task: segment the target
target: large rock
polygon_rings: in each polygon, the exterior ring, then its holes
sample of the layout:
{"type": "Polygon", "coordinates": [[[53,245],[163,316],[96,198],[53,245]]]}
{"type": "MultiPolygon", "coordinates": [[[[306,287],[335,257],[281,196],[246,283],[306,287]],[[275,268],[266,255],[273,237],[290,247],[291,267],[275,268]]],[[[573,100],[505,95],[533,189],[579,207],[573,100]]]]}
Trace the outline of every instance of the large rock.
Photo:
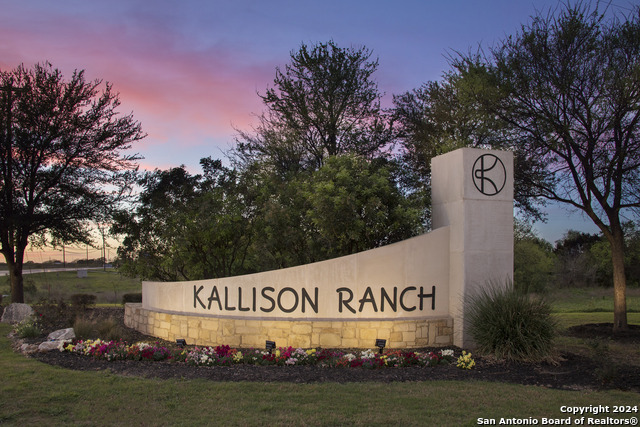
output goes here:
{"type": "Polygon", "coordinates": [[[46,352],[50,351],[59,350],[59,348],[61,341],[45,341],[40,344],[37,349],[40,352],[46,352]]]}
{"type": "Polygon", "coordinates": [[[4,312],[0,321],[3,323],[17,323],[22,321],[30,316],[34,313],[33,309],[27,304],[19,303],[13,303],[5,308],[4,312]]]}
{"type": "Polygon", "coordinates": [[[47,340],[52,341],[59,341],[73,339],[75,338],[74,328],[65,328],[67,329],[62,329],[52,332],[48,335],[47,340]]]}

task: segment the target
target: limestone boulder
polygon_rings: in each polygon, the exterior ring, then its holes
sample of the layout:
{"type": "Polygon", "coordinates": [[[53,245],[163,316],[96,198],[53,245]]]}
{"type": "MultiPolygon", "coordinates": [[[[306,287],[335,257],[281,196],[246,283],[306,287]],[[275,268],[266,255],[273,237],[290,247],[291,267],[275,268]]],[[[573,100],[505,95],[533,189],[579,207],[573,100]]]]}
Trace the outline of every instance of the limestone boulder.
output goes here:
{"type": "Polygon", "coordinates": [[[27,304],[19,303],[13,303],[5,308],[4,312],[0,321],[3,323],[17,323],[22,321],[30,316],[34,313],[33,309],[27,304]]]}
{"type": "Polygon", "coordinates": [[[76,337],[73,328],[67,328],[65,329],[61,329],[50,333],[47,338],[48,341],[59,341],[73,339],[76,337]]]}
{"type": "Polygon", "coordinates": [[[44,341],[46,342],[42,342],[38,347],[38,352],[58,351],[61,341],[44,341]]]}
{"type": "Polygon", "coordinates": [[[37,352],[38,350],[38,345],[24,343],[26,344],[23,344],[19,347],[21,352],[24,354],[32,354],[37,352]]]}

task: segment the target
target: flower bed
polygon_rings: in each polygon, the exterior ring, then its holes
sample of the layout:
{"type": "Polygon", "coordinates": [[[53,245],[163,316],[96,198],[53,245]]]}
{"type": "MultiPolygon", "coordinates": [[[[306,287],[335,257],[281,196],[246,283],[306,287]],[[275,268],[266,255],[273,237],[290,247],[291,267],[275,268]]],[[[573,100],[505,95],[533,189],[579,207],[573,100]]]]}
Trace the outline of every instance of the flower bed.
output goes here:
{"type": "Polygon", "coordinates": [[[124,342],[97,340],[77,340],[60,342],[59,351],[73,353],[109,361],[121,360],[154,361],[167,361],[195,366],[227,366],[240,364],[289,366],[298,365],[314,365],[331,367],[370,368],[369,369],[417,366],[422,367],[453,363],[462,368],[470,369],[471,353],[466,353],[456,358],[453,350],[441,350],[422,353],[409,351],[391,350],[380,353],[369,350],[350,352],[322,349],[279,348],[272,352],[256,349],[238,350],[225,345],[214,347],[195,347],[191,349],[168,348],[163,346],[144,343],[128,344],[124,342]],[[461,367],[461,360],[465,362],[461,367]]]}

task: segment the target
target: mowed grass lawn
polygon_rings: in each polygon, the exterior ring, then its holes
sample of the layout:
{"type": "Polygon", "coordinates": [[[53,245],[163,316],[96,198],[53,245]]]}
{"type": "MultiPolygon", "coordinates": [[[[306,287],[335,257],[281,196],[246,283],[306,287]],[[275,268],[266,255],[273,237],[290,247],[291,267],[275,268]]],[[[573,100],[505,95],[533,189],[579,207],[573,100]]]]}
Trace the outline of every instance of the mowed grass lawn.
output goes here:
{"type": "MultiPolygon", "coordinates": [[[[124,276],[112,269],[89,269],[86,277],[78,277],[77,271],[52,271],[44,273],[24,274],[25,298],[26,303],[35,303],[42,299],[54,300],[63,299],[68,301],[72,294],[96,294],[98,304],[120,304],[125,293],[141,293],[141,280],[124,276]]],[[[0,291],[6,295],[10,294],[10,288],[8,278],[4,278],[0,287],[0,291]]]]}
{"type": "MultiPolygon", "coordinates": [[[[638,407],[640,400],[638,393],[613,390],[603,391],[558,391],[541,387],[473,381],[385,383],[311,384],[234,382],[223,383],[201,380],[161,380],[118,376],[107,371],[85,372],[68,370],[47,365],[13,352],[7,337],[10,326],[1,324],[0,332],[0,425],[132,425],[151,426],[174,425],[270,425],[344,425],[469,426],[478,425],[481,420],[494,420],[499,425],[501,418],[534,419],[542,426],[543,418],[565,420],[570,416],[572,423],[580,417],[561,412],[561,407],[620,406],[638,407]]],[[[589,308],[592,296],[587,293],[576,306],[575,299],[580,299],[578,290],[563,293],[562,298],[571,299],[572,309],[568,311],[558,309],[563,303],[556,297],[551,298],[562,329],[574,324],[612,322],[612,313],[604,311],[578,311],[589,308]]],[[[561,337],[558,347],[590,351],[588,344],[581,339],[561,337]]],[[[623,346],[614,348],[630,357],[634,364],[640,360],[640,350],[623,346]]],[[[629,313],[629,323],[640,324],[640,312],[629,313]]],[[[607,413],[586,417],[599,418],[610,416],[621,419],[621,414],[607,413]]],[[[638,417],[639,413],[630,413],[623,418],[638,417]]],[[[598,302],[603,296],[606,304],[607,295],[596,295],[598,302]]],[[[634,299],[631,309],[638,308],[634,299]]]]}

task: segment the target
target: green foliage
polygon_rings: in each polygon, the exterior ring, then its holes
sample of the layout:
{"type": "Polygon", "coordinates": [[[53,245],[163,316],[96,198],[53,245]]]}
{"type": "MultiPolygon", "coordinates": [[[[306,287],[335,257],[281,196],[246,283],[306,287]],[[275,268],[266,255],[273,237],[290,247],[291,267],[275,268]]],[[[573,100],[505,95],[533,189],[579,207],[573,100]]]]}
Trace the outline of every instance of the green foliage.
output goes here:
{"type": "Polygon", "coordinates": [[[170,281],[222,277],[247,272],[245,261],[252,235],[250,227],[252,218],[251,205],[247,203],[244,183],[236,171],[222,166],[220,160],[201,159],[205,175],[190,175],[183,167],[146,173],[140,181],[143,190],[134,212],[120,212],[112,229],[113,233],[124,235],[123,243],[118,251],[120,270],[129,275],[143,278],[170,281]]]}
{"type": "MultiPolygon", "coordinates": [[[[593,286],[597,284],[597,276],[598,264],[592,255],[590,249],[602,239],[596,234],[592,234],[580,232],[573,230],[568,230],[563,236],[563,238],[557,241],[554,251],[557,257],[556,272],[556,286],[563,288],[579,288],[593,286]]],[[[608,262],[610,265],[611,261],[609,258],[608,262]]]]}
{"type": "Polygon", "coordinates": [[[113,231],[126,235],[119,250],[120,271],[145,278],[169,281],[214,278],[303,264],[349,254],[412,237],[422,229],[424,210],[421,199],[405,195],[398,180],[399,166],[383,159],[368,160],[356,155],[330,156],[319,169],[291,174],[286,180],[257,164],[242,171],[222,167],[219,161],[203,158],[204,175],[190,175],[183,168],[147,173],[141,183],[144,189],[135,212],[120,214],[113,231]]]}
{"type": "Polygon", "coordinates": [[[517,290],[523,293],[542,293],[546,292],[547,288],[554,280],[553,274],[555,269],[555,265],[556,257],[552,250],[551,244],[540,238],[533,232],[530,224],[516,219],[514,233],[514,285],[517,290]]]}
{"type": "Polygon", "coordinates": [[[20,338],[36,338],[42,335],[43,330],[37,320],[30,316],[22,321],[18,323],[13,326],[13,333],[20,338]]]}
{"type": "MultiPolygon", "coordinates": [[[[624,236],[624,260],[625,272],[628,286],[636,287],[640,286],[640,228],[637,223],[629,221],[623,224],[624,236]]],[[[612,277],[613,273],[611,262],[611,248],[609,243],[601,237],[597,242],[593,243],[589,248],[589,255],[592,260],[597,271],[597,283],[601,286],[609,287],[613,285],[612,277]]]]}
{"type": "Polygon", "coordinates": [[[142,301],[142,293],[128,293],[123,295],[122,300],[122,304],[131,303],[141,303],[142,301]]]}
{"type": "Polygon", "coordinates": [[[493,355],[501,359],[532,362],[552,359],[553,354],[553,341],[556,334],[556,325],[550,314],[550,309],[544,300],[524,294],[516,290],[511,283],[504,285],[496,283],[490,283],[485,287],[465,301],[466,320],[468,329],[480,352],[493,355]]]}
{"type": "Polygon", "coordinates": [[[389,167],[376,164],[351,155],[345,155],[331,158],[301,186],[306,205],[305,217],[313,227],[315,236],[308,236],[312,244],[311,249],[319,254],[315,258],[327,258],[345,255],[395,242],[415,235],[420,228],[421,210],[412,206],[409,200],[402,195],[395,184],[389,167]]]}

